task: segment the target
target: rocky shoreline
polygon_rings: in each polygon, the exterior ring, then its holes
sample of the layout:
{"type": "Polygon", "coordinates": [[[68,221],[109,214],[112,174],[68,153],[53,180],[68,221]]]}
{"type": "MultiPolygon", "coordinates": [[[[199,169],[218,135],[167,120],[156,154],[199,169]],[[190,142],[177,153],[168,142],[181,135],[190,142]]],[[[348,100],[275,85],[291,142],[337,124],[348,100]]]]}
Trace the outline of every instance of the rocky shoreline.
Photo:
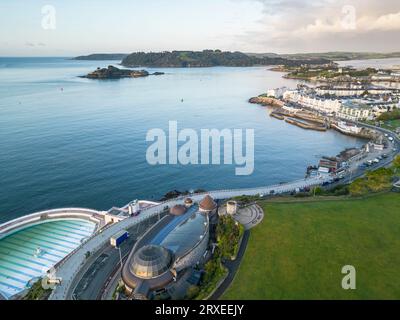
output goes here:
{"type": "Polygon", "coordinates": [[[82,77],[82,78],[93,79],[101,79],[99,80],[108,79],[114,79],[131,78],[135,78],[146,77],[150,75],[163,75],[163,72],[158,72],[150,73],[145,70],[140,70],[120,69],[110,65],[106,68],[98,68],[94,71],[82,77]]]}

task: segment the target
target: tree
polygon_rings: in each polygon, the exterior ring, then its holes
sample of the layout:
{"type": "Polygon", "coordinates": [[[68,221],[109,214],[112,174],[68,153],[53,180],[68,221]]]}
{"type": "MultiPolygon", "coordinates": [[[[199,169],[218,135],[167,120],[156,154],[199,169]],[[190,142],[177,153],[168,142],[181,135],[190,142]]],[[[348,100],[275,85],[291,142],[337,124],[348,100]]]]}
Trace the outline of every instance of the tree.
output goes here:
{"type": "Polygon", "coordinates": [[[313,189],[313,193],[316,197],[317,196],[323,195],[324,191],[322,187],[318,186],[313,189]]]}
{"type": "Polygon", "coordinates": [[[200,288],[199,287],[195,285],[191,285],[187,290],[186,295],[187,299],[191,300],[195,298],[199,293],[200,292],[200,288]]]}
{"type": "Polygon", "coordinates": [[[393,166],[396,172],[400,169],[400,156],[398,156],[394,159],[393,164],[393,166]]]}
{"type": "Polygon", "coordinates": [[[50,294],[52,290],[50,289],[44,289],[42,285],[42,279],[39,279],[39,280],[35,282],[29,290],[27,294],[24,298],[24,300],[43,300],[47,298],[50,294]]]}
{"type": "Polygon", "coordinates": [[[386,190],[390,188],[393,176],[393,170],[386,168],[381,168],[376,170],[367,172],[365,177],[357,179],[350,185],[349,190],[352,196],[358,196],[372,192],[377,192],[386,190]]]}

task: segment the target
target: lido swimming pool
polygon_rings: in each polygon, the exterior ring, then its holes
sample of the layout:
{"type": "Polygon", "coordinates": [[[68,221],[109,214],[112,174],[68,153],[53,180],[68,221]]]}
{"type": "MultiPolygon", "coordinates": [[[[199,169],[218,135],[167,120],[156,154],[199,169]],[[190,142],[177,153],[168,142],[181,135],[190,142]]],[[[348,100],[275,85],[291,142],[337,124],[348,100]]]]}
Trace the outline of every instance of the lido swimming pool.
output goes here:
{"type": "Polygon", "coordinates": [[[73,219],[62,219],[60,220],[50,220],[46,222],[28,227],[10,234],[0,239],[0,293],[7,299],[29,287],[31,280],[41,276],[49,269],[80,245],[81,241],[90,236],[95,230],[96,224],[87,220],[73,219]]]}

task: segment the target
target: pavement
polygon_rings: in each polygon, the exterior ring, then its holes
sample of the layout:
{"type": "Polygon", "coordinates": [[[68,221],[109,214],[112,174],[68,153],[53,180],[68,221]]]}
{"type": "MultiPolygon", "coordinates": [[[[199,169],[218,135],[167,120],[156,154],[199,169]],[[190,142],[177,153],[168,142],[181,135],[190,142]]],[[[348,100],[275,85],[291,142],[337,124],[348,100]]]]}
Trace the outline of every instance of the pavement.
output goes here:
{"type": "MultiPolygon", "coordinates": [[[[101,230],[76,249],[57,265],[56,270],[56,276],[62,280],[61,284],[55,287],[49,299],[52,300],[63,300],[68,299],[69,293],[77,275],[79,274],[86,263],[86,252],[97,253],[105,245],[114,234],[124,229],[129,229],[153,217],[156,217],[163,211],[166,206],[171,207],[177,204],[182,204],[185,197],[183,196],[166,201],[149,208],[143,209],[139,216],[130,217],[119,222],[111,225],[101,230]]],[[[315,178],[303,179],[287,183],[264,187],[241,189],[223,190],[213,191],[190,195],[194,201],[201,201],[207,194],[217,199],[226,199],[243,195],[250,195],[269,194],[272,190],[276,194],[290,192],[300,188],[309,187],[321,184],[329,178],[316,177],[315,178]]]]}

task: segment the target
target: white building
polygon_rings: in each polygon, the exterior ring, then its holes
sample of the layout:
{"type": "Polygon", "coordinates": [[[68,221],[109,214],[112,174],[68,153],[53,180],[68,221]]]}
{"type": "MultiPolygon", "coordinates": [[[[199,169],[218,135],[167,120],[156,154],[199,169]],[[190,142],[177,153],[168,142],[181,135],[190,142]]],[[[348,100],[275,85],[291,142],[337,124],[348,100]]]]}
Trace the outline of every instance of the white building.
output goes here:
{"type": "MultiPolygon", "coordinates": [[[[383,113],[400,107],[398,99],[388,98],[390,99],[370,99],[372,98],[364,99],[326,99],[316,96],[308,94],[299,90],[287,90],[283,95],[283,99],[289,102],[295,103],[307,108],[312,109],[318,112],[329,115],[334,115],[340,118],[354,121],[370,119],[374,119],[383,113]]],[[[358,89],[354,89],[350,94],[356,93],[358,89]]],[[[379,91],[381,89],[375,89],[379,91]]]]}
{"type": "Polygon", "coordinates": [[[343,121],[339,121],[337,125],[337,129],[344,133],[353,134],[360,134],[362,128],[357,126],[353,124],[347,123],[343,121]]]}
{"type": "Polygon", "coordinates": [[[348,88],[346,87],[340,88],[342,87],[319,87],[315,88],[315,93],[320,96],[327,95],[342,97],[361,96],[367,93],[370,95],[379,95],[390,94],[394,91],[392,90],[380,88],[372,88],[352,87],[348,88]]]}
{"type": "Polygon", "coordinates": [[[327,99],[323,99],[306,95],[301,93],[297,91],[286,91],[283,96],[285,100],[295,103],[297,103],[303,106],[317,111],[322,113],[329,114],[337,113],[341,107],[341,101],[336,99],[335,100],[327,99]]]}
{"type": "Polygon", "coordinates": [[[338,117],[344,119],[355,121],[369,119],[374,116],[371,108],[353,103],[349,101],[345,101],[347,102],[343,103],[337,114],[338,117]]]}
{"type": "Polygon", "coordinates": [[[288,91],[288,88],[284,87],[280,87],[282,88],[270,89],[267,92],[267,96],[279,99],[277,98],[282,98],[285,92],[288,91]]]}

